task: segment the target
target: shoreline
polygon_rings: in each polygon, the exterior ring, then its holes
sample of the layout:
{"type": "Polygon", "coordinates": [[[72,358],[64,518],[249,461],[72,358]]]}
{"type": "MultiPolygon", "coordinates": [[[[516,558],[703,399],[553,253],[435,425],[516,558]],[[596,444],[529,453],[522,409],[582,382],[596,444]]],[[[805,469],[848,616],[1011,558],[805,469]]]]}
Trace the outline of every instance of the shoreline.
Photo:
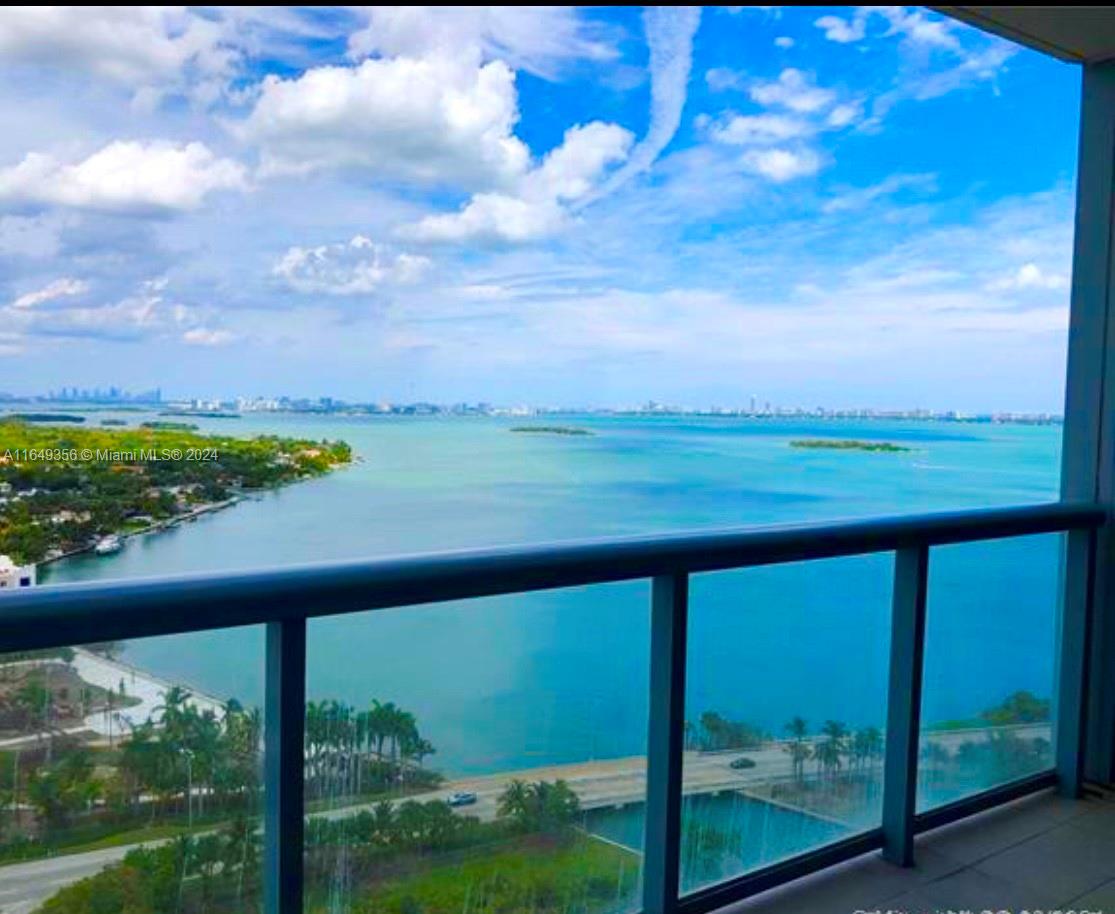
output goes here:
{"type": "MultiPolygon", "coordinates": [[[[162,521],[157,521],[144,527],[125,531],[117,531],[100,538],[98,542],[108,536],[114,536],[122,540],[140,536],[158,534],[187,522],[191,522],[202,516],[232,507],[248,498],[240,492],[223,502],[206,503],[196,508],[162,521]]],[[[97,543],[92,544],[54,556],[46,558],[35,564],[37,569],[70,558],[87,554],[95,550],[97,543]]],[[[115,553],[110,553],[106,558],[115,553]]]]}

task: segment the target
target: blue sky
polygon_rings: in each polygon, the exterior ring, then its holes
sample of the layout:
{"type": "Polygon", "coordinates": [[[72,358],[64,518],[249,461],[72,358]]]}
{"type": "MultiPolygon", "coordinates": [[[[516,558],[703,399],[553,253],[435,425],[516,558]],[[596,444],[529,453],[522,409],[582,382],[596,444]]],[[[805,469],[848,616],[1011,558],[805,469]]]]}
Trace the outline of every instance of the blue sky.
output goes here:
{"type": "Polygon", "coordinates": [[[5,8],[0,15],[0,190],[0,390],[26,394],[64,385],[162,387],[173,395],[329,395],[362,400],[458,400],[565,405],[626,405],[650,399],[688,405],[778,404],[1060,411],[1063,387],[1079,85],[1078,70],[917,8],[439,9],[5,8]]]}

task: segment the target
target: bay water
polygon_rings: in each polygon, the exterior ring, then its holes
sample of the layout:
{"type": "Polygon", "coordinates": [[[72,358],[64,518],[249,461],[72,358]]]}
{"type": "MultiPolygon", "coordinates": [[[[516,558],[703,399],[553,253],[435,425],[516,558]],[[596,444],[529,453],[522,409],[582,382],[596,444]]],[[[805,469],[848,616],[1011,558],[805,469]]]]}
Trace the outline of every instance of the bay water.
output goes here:
{"type": "MultiPolygon", "coordinates": [[[[259,496],[162,533],[132,538],[117,556],[79,556],[44,568],[43,584],[233,570],[460,549],[1044,502],[1057,497],[1061,427],[954,422],[584,415],[531,420],[489,417],[357,417],[293,414],[248,414],[238,419],[194,419],[204,431],[240,435],[273,434],[347,440],[359,458],[350,468],[259,496]],[[821,437],[890,441],[910,449],[899,453],[794,448],[790,441],[821,437]],[[537,424],[577,426],[591,435],[523,434],[511,428],[537,424]]],[[[641,581],[311,620],[308,636],[308,690],[311,699],[333,698],[366,708],[374,697],[413,711],[423,734],[438,750],[429,763],[449,774],[473,774],[639,754],[645,751],[650,586],[641,581]]],[[[880,555],[694,576],[691,600],[688,712],[694,722],[709,710],[779,735],[788,717],[802,715],[814,730],[827,718],[858,727],[884,723],[892,557],[880,555]]],[[[933,550],[924,720],[969,719],[1019,688],[1048,698],[1053,670],[1053,620],[1060,537],[1046,536],[933,550]]],[[[262,698],[263,632],[255,627],[129,642],[125,656],[131,663],[221,697],[258,705],[262,698]]]]}

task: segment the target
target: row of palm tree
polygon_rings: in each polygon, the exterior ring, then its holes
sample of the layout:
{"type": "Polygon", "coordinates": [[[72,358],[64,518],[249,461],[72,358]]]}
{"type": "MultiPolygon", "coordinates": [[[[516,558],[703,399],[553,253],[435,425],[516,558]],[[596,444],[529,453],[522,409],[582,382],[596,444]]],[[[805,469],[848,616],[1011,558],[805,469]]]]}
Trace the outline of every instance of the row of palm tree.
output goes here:
{"type": "Polygon", "coordinates": [[[420,735],[414,715],[390,702],[373,701],[367,710],[359,710],[345,703],[330,700],[307,703],[305,730],[305,774],[308,795],[316,798],[356,795],[417,781],[430,782],[430,774],[423,771],[424,760],[436,751],[434,746],[420,735]]]}
{"type": "Polygon", "coordinates": [[[223,809],[242,806],[256,795],[260,781],[260,742],[262,738],[262,718],[258,708],[246,709],[234,700],[229,702],[220,716],[211,709],[199,709],[188,691],[180,687],[173,687],[165,694],[163,704],[156,709],[154,719],[136,727],[121,744],[117,803],[135,810],[146,801],[153,819],[159,809],[176,808],[190,815],[204,816],[209,807],[223,809]]]}
{"type": "Polygon", "coordinates": [[[824,722],[819,733],[811,738],[807,722],[799,716],[794,716],[784,727],[788,737],[782,748],[791,757],[794,780],[804,783],[806,764],[809,760],[816,761],[818,777],[835,777],[846,761],[849,772],[873,767],[882,756],[884,745],[882,733],[877,727],[867,727],[852,732],[844,722],[829,719],[824,722]]]}

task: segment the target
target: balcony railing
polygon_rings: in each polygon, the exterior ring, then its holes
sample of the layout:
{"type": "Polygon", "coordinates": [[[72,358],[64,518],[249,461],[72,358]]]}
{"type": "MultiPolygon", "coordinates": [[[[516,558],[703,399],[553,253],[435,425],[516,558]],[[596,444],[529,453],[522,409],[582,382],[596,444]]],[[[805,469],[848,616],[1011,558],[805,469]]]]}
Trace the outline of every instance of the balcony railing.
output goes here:
{"type": "Polygon", "coordinates": [[[0,598],[0,651],[19,651],[259,624],[266,624],[264,880],[268,914],[297,914],[303,905],[304,728],[307,619],[495,595],[652,578],[649,718],[643,871],[643,910],[649,914],[699,914],[875,848],[899,866],[912,864],[914,834],[1054,784],[1071,795],[1080,791],[1084,694],[1096,528],[1106,520],[1103,510],[1091,505],[1060,503],[1038,506],[518,548],[315,565],[268,571],[45,587],[0,598]],[[895,553],[881,827],[683,896],[679,881],[689,586],[690,574],[886,552],[895,553]],[[915,807],[929,564],[932,547],[1045,533],[1068,533],[1062,562],[1056,646],[1054,768],[918,815],[915,807]]]}

